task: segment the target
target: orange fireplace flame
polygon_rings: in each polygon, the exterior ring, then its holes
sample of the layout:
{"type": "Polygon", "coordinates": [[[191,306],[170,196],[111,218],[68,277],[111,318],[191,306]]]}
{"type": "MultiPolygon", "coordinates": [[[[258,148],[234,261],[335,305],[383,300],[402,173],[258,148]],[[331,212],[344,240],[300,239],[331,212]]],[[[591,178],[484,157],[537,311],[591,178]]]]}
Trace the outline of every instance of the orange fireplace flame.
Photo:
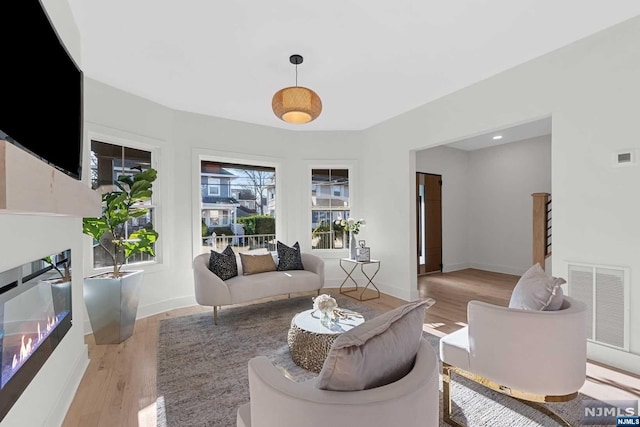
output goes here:
{"type": "MultiPolygon", "coordinates": [[[[31,354],[35,349],[37,345],[45,338],[45,333],[41,331],[41,327],[38,321],[37,328],[37,341],[35,346],[32,338],[30,337],[27,339],[25,335],[22,335],[21,340],[21,344],[19,352],[13,355],[12,364],[12,370],[15,370],[17,366],[22,364],[31,354]]],[[[55,327],[56,323],[56,316],[50,317],[48,315],[46,325],[46,333],[48,333],[55,327]]]]}

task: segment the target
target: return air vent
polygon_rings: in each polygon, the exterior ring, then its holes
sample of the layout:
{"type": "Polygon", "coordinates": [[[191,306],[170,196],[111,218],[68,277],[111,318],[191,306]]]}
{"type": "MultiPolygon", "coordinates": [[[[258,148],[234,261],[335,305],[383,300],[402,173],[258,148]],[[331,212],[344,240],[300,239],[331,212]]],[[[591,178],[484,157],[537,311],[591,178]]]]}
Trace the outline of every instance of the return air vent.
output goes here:
{"type": "Polygon", "coordinates": [[[629,345],[628,328],[628,284],[629,270],[622,268],[570,263],[568,267],[568,283],[569,295],[587,305],[589,326],[587,330],[588,339],[595,342],[627,350],[629,345]]]}
{"type": "Polygon", "coordinates": [[[635,150],[625,150],[613,153],[613,167],[634,166],[637,164],[636,158],[636,154],[635,150]]]}

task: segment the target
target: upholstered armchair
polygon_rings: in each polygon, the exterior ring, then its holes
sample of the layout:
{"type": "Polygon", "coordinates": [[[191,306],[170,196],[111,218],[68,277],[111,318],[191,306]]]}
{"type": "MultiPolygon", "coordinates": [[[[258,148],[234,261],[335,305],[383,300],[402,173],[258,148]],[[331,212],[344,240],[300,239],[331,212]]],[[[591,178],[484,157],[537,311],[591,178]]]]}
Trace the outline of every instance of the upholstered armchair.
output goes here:
{"type": "Polygon", "coordinates": [[[440,342],[440,357],[443,363],[443,419],[449,424],[455,426],[461,425],[451,418],[451,405],[450,382],[452,372],[482,384],[491,389],[513,397],[543,412],[561,424],[570,425],[567,421],[539,403],[568,401],[576,397],[586,378],[586,342],[587,310],[585,304],[565,296],[559,311],[533,311],[507,308],[476,301],[468,302],[468,326],[442,338],[440,342]]]}
{"type": "Polygon", "coordinates": [[[415,427],[437,426],[439,413],[438,402],[438,364],[435,352],[427,341],[422,338],[412,370],[398,381],[383,386],[360,391],[336,391],[322,390],[316,387],[315,379],[300,383],[296,383],[290,380],[264,356],[249,360],[249,374],[250,402],[238,408],[237,427],[318,427],[337,426],[360,427],[386,427],[390,426],[415,427]]]}

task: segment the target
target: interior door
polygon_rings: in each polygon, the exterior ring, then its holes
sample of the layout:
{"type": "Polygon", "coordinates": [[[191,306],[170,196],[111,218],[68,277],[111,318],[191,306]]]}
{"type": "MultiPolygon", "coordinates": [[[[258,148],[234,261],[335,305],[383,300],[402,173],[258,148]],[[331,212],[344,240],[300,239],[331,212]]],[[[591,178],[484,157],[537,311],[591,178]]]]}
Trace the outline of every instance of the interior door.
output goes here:
{"type": "Polygon", "coordinates": [[[433,174],[421,173],[417,173],[416,176],[417,238],[418,274],[424,274],[434,272],[442,271],[442,176],[433,174]]]}

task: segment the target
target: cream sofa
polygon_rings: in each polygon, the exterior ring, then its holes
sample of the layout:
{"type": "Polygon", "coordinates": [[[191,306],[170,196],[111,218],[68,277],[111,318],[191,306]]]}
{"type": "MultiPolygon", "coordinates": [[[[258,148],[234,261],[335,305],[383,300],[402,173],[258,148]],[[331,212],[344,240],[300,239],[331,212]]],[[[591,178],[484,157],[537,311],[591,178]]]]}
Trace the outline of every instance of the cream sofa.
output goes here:
{"type": "Polygon", "coordinates": [[[214,323],[217,324],[217,310],[219,306],[237,304],[256,300],[267,297],[298,292],[311,291],[318,291],[324,286],[324,261],[317,256],[305,253],[301,254],[304,270],[274,271],[243,276],[242,264],[237,254],[238,276],[224,281],[209,270],[208,266],[210,254],[206,253],[196,256],[193,262],[196,301],[201,305],[212,306],[214,310],[214,323]]]}

